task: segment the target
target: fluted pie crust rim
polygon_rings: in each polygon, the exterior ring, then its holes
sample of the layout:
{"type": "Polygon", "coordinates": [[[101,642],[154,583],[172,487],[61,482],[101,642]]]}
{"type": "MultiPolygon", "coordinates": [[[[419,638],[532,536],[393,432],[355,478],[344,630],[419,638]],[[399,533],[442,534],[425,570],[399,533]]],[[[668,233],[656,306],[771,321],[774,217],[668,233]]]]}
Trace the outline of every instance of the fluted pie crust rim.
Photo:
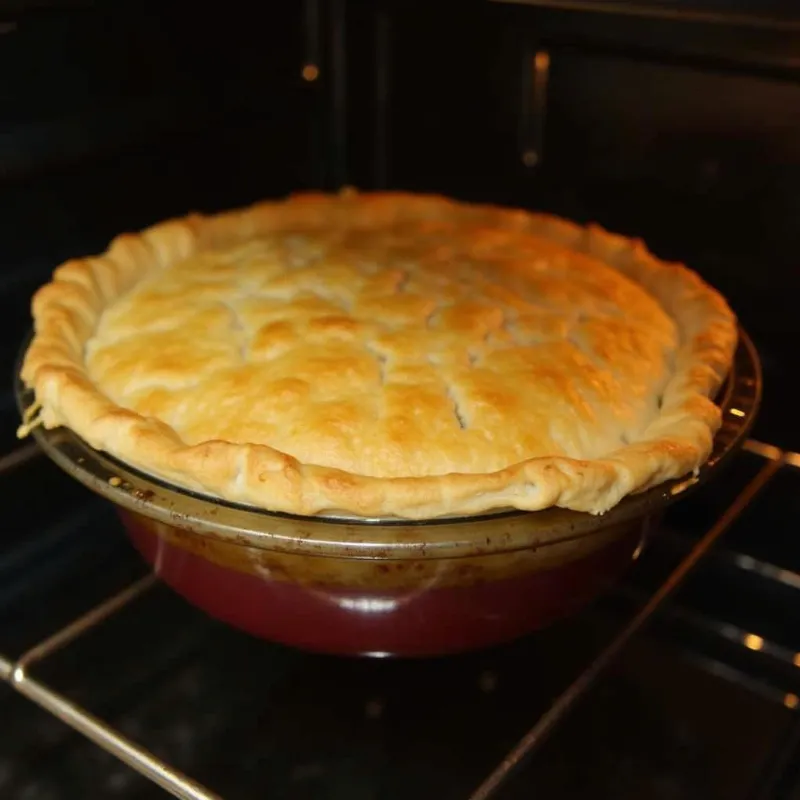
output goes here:
{"type": "Polygon", "coordinates": [[[684,265],[659,260],[638,240],[612,234],[595,225],[581,226],[547,214],[456,203],[441,197],[392,193],[334,196],[310,193],[212,216],[193,215],[160,223],[137,234],[120,235],[101,256],[70,260],[56,269],[52,279],[33,298],[34,337],[24,357],[20,378],[35,395],[34,410],[19,429],[22,436],[37,424],[50,429],[66,425],[93,447],[157,477],[195,491],[268,510],[304,515],[348,514],[366,517],[425,519],[511,508],[533,511],[554,506],[597,514],[608,511],[624,497],[697,470],[709,455],[722,415],[712,399],[730,368],[737,341],[736,318],[723,297],[684,265]],[[302,461],[267,445],[211,439],[188,445],[169,424],[115,404],[91,377],[87,365],[87,347],[105,310],[149,274],[211,248],[229,247],[281,227],[283,220],[323,214],[346,214],[377,221],[408,212],[419,217],[455,214],[461,209],[485,214],[495,223],[554,243],[568,252],[599,260],[642,287],[674,321],[678,337],[670,374],[658,400],[658,411],[641,438],[597,459],[542,455],[496,470],[411,476],[378,477],[302,461]]]}

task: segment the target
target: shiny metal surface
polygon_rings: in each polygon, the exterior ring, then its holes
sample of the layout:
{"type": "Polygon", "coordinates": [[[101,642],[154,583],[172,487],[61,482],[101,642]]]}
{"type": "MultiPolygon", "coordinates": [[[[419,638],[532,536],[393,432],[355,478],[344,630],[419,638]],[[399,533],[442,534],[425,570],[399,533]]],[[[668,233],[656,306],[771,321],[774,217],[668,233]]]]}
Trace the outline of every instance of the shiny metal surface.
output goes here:
{"type": "Polygon", "coordinates": [[[110,597],[84,615],[76,619],[27,651],[14,661],[0,655],[0,680],[6,681],[18,692],[67,724],[176,797],[186,800],[219,800],[218,796],[159,759],[147,750],[132,741],[83,708],[29,675],[29,668],[42,661],[109,617],[153,586],[156,576],[148,575],[121,592],[110,597]]]}
{"type": "Polygon", "coordinates": [[[13,670],[14,676],[23,676],[26,670],[35,663],[42,660],[67,645],[87,630],[100,623],[150,588],[156,581],[155,575],[149,574],[116,595],[109,598],[102,604],[92,609],[86,614],[80,617],[25,652],[16,660],[13,670]]]}
{"type": "Polygon", "coordinates": [[[628,623],[568,688],[558,698],[471,796],[469,800],[488,800],[509,776],[533,751],[544,743],[558,723],[589,690],[630,641],[653,617],[655,613],[677,589],[688,575],[722,535],[750,504],[785,463],[783,457],[767,462],[705,535],[628,623]]]}
{"type": "MultiPolygon", "coordinates": [[[[740,515],[780,470],[796,468],[797,453],[785,453],[775,446],[749,439],[743,448],[766,462],[729,507],[720,515],[704,537],[695,544],[660,589],[609,643],[595,660],[590,662],[536,723],[498,768],[473,795],[472,799],[498,797],[520,762],[538,748],[556,726],[562,725],[605,669],[617,660],[625,648],[653,619],[665,610],[665,601],[736,517],[740,515]]],[[[81,707],[71,702],[19,668],[19,661],[0,655],[0,678],[21,694],[56,716],[175,796],[192,800],[216,800],[217,794],[187,777],[174,767],[135,744],[81,707]]],[[[111,597],[27,651],[32,670],[61,646],[85,634],[142,593],[148,591],[153,582],[148,578],[130,585],[126,590],[111,597]],[[33,652],[39,655],[31,660],[33,652]]],[[[739,636],[742,647],[748,648],[754,633],[739,636]]],[[[793,661],[791,652],[784,660],[793,661]]]]}
{"type": "Polygon", "coordinates": [[[54,715],[176,797],[186,800],[219,800],[219,797],[161,761],[148,751],[138,746],[87,711],[51,689],[39,681],[27,676],[23,670],[16,668],[12,674],[11,682],[18,692],[54,715]]]}

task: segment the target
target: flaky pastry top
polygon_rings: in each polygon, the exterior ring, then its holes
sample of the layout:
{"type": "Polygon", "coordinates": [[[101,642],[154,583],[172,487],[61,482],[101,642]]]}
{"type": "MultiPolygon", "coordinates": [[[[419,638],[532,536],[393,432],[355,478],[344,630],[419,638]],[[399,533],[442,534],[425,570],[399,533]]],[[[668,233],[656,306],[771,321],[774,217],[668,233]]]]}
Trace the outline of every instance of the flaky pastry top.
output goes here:
{"type": "Polygon", "coordinates": [[[432,196],[348,193],[336,196],[308,194],[211,217],[191,216],[117,238],[103,256],[67,261],[33,299],[35,336],[25,358],[21,377],[35,392],[40,425],[70,427],[92,446],[178,485],[278,512],[426,518],[509,507],[534,510],[554,505],[601,514],[624,496],[696,469],[708,455],[721,415],[711,399],[730,366],[736,339],[735,318],[722,298],[687,268],[655,259],[637,242],[540,214],[460,203],[432,196]]]}

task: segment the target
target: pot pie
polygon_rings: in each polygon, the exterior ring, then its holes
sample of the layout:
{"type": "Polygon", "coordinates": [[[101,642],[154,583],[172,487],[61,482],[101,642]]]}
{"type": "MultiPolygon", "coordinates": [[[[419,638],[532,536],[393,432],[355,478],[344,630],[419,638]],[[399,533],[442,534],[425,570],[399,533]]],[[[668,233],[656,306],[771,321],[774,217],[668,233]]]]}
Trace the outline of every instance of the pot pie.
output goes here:
{"type": "Polygon", "coordinates": [[[173,484],[238,503],[303,515],[332,514],[425,519],[508,508],[535,510],[558,506],[599,515],[625,497],[697,469],[709,455],[721,415],[712,399],[730,367],[737,338],[735,317],[722,297],[685,266],[657,261],[640,242],[538,213],[462,203],[434,196],[345,192],[339,195],[305,194],[213,216],[192,215],[116,238],[103,255],[67,261],[32,299],[35,335],[24,359],[21,377],[36,399],[23,428],[67,426],[93,447],[173,484]]]}

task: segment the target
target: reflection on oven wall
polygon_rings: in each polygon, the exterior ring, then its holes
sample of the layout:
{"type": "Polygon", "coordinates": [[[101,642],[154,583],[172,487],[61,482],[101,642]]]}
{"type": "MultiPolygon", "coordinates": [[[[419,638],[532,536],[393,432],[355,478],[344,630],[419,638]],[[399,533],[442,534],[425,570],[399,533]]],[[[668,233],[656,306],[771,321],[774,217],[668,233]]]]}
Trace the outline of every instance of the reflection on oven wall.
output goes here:
{"type": "MultiPolygon", "coordinates": [[[[541,208],[644,238],[661,257],[687,261],[728,296],[764,354],[768,403],[760,434],[783,440],[782,423],[794,411],[768,389],[786,378],[787,365],[795,364],[794,342],[800,327],[795,321],[800,279],[800,16],[775,25],[716,24],[576,12],[476,0],[460,4],[458,15],[436,4],[388,1],[366,11],[352,3],[353,26],[370,42],[354,50],[349,62],[352,141],[349,164],[354,184],[451,193],[464,198],[541,208]]],[[[715,3],[714,9],[745,9],[745,3],[715,3]]]]}
{"type": "Polygon", "coordinates": [[[18,0],[0,9],[0,68],[5,77],[0,95],[0,189],[4,211],[0,231],[4,264],[31,257],[58,258],[101,246],[116,232],[194,209],[213,210],[315,184],[312,132],[318,84],[302,79],[301,66],[310,35],[302,4],[275,4],[259,9],[235,0],[226,4],[225,14],[217,7],[201,8],[184,0],[167,0],[156,5],[127,0],[107,4],[98,0],[18,0]]]}
{"type": "MultiPolygon", "coordinates": [[[[662,40],[650,54],[645,41],[629,31],[626,39],[609,44],[552,24],[534,9],[519,9],[485,3],[468,3],[457,19],[417,3],[391,4],[380,11],[391,31],[381,43],[391,76],[388,88],[389,139],[386,153],[371,160],[387,166],[376,182],[368,173],[369,159],[354,157],[360,182],[457,193],[469,197],[544,206],[575,217],[596,219],[652,241],[663,240],[676,257],[689,248],[719,248],[722,242],[742,257],[763,254],[765,245],[784,258],[788,246],[796,250],[800,240],[794,222],[798,205],[797,169],[800,164],[800,92],[791,57],[786,56],[784,75],[768,60],[769,73],[744,49],[741,65],[710,52],[704,61],[696,33],[685,59],[681,58],[682,31],[674,26],[673,53],[662,40]],[[540,149],[533,134],[537,54],[548,56],[547,101],[540,107],[544,148],[531,165],[528,155],[540,149]]],[[[361,125],[378,127],[355,97],[352,104],[361,125]]],[[[356,63],[352,70],[371,78],[378,71],[356,63]]],[[[580,16],[590,35],[595,17],[580,16]]]]}

